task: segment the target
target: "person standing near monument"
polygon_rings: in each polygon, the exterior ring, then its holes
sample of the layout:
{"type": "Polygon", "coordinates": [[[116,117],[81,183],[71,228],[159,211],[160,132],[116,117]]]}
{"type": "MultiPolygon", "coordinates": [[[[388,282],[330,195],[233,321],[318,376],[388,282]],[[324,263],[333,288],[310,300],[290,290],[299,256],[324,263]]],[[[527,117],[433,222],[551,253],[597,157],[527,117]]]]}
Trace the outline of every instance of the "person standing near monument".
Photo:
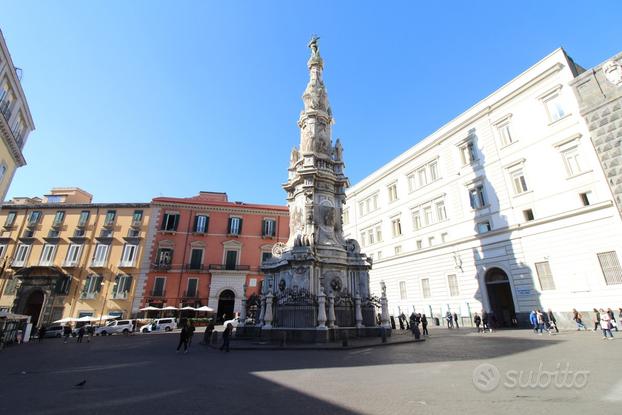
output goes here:
{"type": "Polygon", "coordinates": [[[480,333],[481,330],[480,327],[482,320],[480,316],[479,316],[477,312],[475,312],[473,319],[473,320],[475,324],[477,329],[477,333],[480,333]]]}
{"type": "Polygon", "coordinates": [[[233,327],[231,323],[228,323],[223,332],[223,342],[220,348],[221,351],[225,350],[223,351],[229,352],[230,341],[230,337],[232,333],[233,327]]]}
{"type": "Polygon", "coordinates": [[[429,333],[427,328],[428,324],[427,318],[425,314],[422,314],[421,318],[422,330],[424,336],[429,336],[429,333]]]}
{"type": "Polygon", "coordinates": [[[455,326],[456,329],[459,329],[458,316],[456,312],[454,312],[452,316],[453,316],[453,319],[455,326]]]}

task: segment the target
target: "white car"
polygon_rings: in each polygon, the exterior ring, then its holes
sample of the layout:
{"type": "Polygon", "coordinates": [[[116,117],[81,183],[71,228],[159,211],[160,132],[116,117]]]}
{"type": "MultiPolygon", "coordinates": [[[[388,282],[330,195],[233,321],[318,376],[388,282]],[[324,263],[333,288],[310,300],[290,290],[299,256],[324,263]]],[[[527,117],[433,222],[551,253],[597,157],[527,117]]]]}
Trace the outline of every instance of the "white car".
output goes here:
{"type": "MultiPolygon", "coordinates": [[[[232,324],[233,329],[237,328],[240,323],[240,318],[238,317],[235,318],[230,320],[225,321],[222,325],[226,328],[228,324],[232,324]]],[[[245,325],[246,324],[252,324],[253,322],[253,320],[247,317],[245,325]]]]}
{"type": "Polygon", "coordinates": [[[134,324],[133,320],[117,320],[110,322],[102,327],[95,328],[95,335],[111,335],[116,333],[129,334],[134,331],[134,324]]]}
{"type": "Polygon", "coordinates": [[[169,332],[177,328],[176,320],[173,318],[163,318],[159,319],[156,319],[149,323],[140,327],[140,333],[148,333],[154,331],[165,331],[169,332]]]}

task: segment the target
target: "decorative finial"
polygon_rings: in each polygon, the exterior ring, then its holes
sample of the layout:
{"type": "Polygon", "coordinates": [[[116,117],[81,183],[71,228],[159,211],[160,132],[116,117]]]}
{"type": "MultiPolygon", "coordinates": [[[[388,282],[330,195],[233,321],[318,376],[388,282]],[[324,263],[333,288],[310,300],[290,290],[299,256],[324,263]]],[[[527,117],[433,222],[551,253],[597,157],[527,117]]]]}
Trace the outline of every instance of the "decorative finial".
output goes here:
{"type": "Polygon", "coordinates": [[[319,50],[318,41],[320,38],[315,34],[313,34],[308,46],[312,51],[312,57],[314,57],[319,56],[319,50]]]}

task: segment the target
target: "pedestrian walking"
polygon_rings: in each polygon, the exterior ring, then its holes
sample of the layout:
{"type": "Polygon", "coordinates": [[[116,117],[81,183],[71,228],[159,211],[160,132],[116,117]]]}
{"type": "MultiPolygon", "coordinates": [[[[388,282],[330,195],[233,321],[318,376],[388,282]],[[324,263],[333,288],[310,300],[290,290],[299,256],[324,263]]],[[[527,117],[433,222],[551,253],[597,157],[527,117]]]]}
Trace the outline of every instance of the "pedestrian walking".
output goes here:
{"type": "Polygon", "coordinates": [[[40,343],[45,336],[46,331],[46,327],[43,325],[42,324],[38,331],[38,342],[40,343]]]}
{"type": "Polygon", "coordinates": [[[482,317],[481,315],[482,321],[483,333],[487,332],[485,331],[487,330],[491,333],[493,331],[489,324],[490,324],[489,318],[489,314],[484,308],[482,311],[482,317]]]}
{"type": "Polygon", "coordinates": [[[184,353],[188,353],[188,344],[187,339],[188,341],[187,334],[187,329],[185,325],[181,330],[180,334],[180,338],[179,343],[177,347],[176,352],[179,353],[181,347],[184,346],[184,353]]]}
{"type": "Polygon", "coordinates": [[[70,325],[67,325],[63,326],[63,335],[64,339],[63,343],[67,343],[72,330],[70,325]]]}
{"type": "Polygon", "coordinates": [[[88,325],[86,329],[87,335],[87,343],[91,343],[90,342],[95,333],[95,327],[92,325],[88,325]]]}
{"type": "Polygon", "coordinates": [[[542,335],[542,334],[544,327],[544,316],[541,310],[537,309],[536,312],[537,323],[538,335],[542,335]]]}
{"type": "Polygon", "coordinates": [[[82,326],[78,329],[77,343],[82,343],[83,338],[85,333],[85,328],[86,327],[82,326]]]}
{"type": "Polygon", "coordinates": [[[447,323],[447,327],[448,329],[452,329],[453,327],[453,319],[452,315],[450,311],[448,311],[446,312],[446,316],[445,318],[447,323]]]}
{"type": "Polygon", "coordinates": [[[187,334],[187,344],[188,350],[190,347],[192,342],[194,331],[195,333],[195,327],[192,321],[190,320],[188,320],[187,327],[186,326],[187,334]]]}
{"type": "Polygon", "coordinates": [[[559,331],[557,327],[556,320],[555,316],[550,307],[547,312],[547,316],[549,325],[549,330],[550,330],[554,329],[556,333],[559,333],[559,331]]]}
{"type": "Polygon", "coordinates": [[[587,330],[586,326],[582,323],[582,314],[578,312],[574,307],[573,309],[573,319],[576,323],[577,329],[577,331],[580,331],[582,327],[584,329],[582,330],[587,330]]]}
{"type": "Polygon", "coordinates": [[[617,323],[615,318],[615,314],[611,308],[608,308],[607,310],[607,314],[608,314],[610,318],[610,322],[611,328],[615,329],[615,331],[618,331],[617,323]]]}
{"type": "Polygon", "coordinates": [[[536,333],[537,333],[537,315],[535,310],[531,310],[529,317],[530,323],[532,326],[533,332],[536,333]]]}
{"type": "Polygon", "coordinates": [[[425,314],[422,314],[421,318],[422,330],[424,336],[429,336],[429,332],[427,328],[428,324],[427,318],[425,314]]]}
{"type": "Polygon", "coordinates": [[[223,332],[223,342],[220,348],[221,351],[225,350],[223,351],[229,352],[230,340],[230,335],[231,337],[233,327],[231,323],[228,323],[223,332]]]}
{"type": "Polygon", "coordinates": [[[606,312],[601,308],[599,311],[599,315],[601,319],[600,322],[600,326],[602,330],[603,334],[603,339],[606,339],[613,340],[613,336],[611,330],[611,319],[608,313],[606,312]]]}
{"type": "Polygon", "coordinates": [[[213,319],[210,319],[206,327],[204,334],[203,340],[203,344],[208,345],[210,344],[210,342],[214,328],[214,326],[213,319]]]}
{"type": "Polygon", "coordinates": [[[596,331],[598,328],[600,324],[601,318],[600,311],[595,308],[593,309],[594,315],[593,319],[594,325],[593,331],[596,331]]]}
{"type": "Polygon", "coordinates": [[[398,317],[398,319],[400,330],[404,330],[404,321],[405,317],[403,313],[401,313],[398,317]]]}
{"type": "Polygon", "coordinates": [[[480,316],[479,316],[477,312],[475,312],[474,317],[473,319],[477,329],[477,333],[480,333],[481,329],[480,326],[482,322],[482,320],[480,316]]]}
{"type": "Polygon", "coordinates": [[[453,319],[455,326],[456,329],[459,329],[458,316],[456,312],[454,312],[452,316],[453,316],[453,319]]]}

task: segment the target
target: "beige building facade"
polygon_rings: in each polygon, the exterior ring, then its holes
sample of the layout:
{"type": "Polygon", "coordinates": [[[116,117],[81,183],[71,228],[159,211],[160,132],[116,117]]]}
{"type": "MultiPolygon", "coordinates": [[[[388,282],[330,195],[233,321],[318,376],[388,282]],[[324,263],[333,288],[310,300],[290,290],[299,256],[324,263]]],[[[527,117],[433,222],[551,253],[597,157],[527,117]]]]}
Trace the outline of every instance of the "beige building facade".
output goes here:
{"type": "Polygon", "coordinates": [[[0,202],[3,202],[16,170],[26,164],[22,151],[30,133],[35,128],[25,95],[20,82],[21,70],[15,67],[12,60],[5,41],[0,30],[0,202]]]}
{"type": "Polygon", "coordinates": [[[36,325],[47,324],[65,317],[73,317],[109,315],[127,317],[131,314],[131,306],[144,255],[146,235],[150,216],[150,205],[146,203],[92,203],[92,195],[78,188],[56,188],[42,198],[15,198],[0,209],[0,270],[0,309],[33,316],[31,321],[36,325]]]}

